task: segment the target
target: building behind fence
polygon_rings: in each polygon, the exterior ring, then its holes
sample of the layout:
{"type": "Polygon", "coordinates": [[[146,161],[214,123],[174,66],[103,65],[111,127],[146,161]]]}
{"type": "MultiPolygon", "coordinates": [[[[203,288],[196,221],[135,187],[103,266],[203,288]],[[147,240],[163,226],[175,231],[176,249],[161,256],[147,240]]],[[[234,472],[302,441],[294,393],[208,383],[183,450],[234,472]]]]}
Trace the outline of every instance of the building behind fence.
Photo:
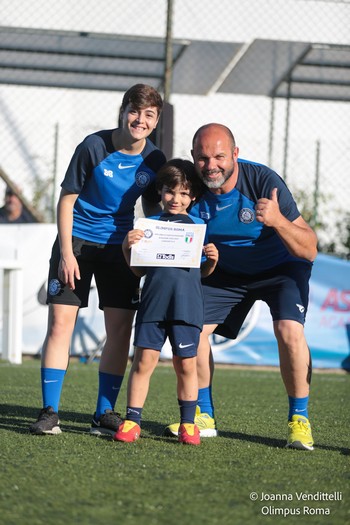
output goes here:
{"type": "MultiPolygon", "coordinates": [[[[334,244],[336,251],[346,256],[346,239],[350,222],[350,105],[350,1],[292,0],[157,0],[143,1],[108,0],[98,3],[88,0],[62,1],[54,3],[44,1],[0,0],[1,20],[0,37],[0,165],[2,172],[21,189],[25,198],[45,214],[47,222],[53,220],[61,180],[76,145],[90,132],[116,126],[123,91],[136,82],[147,82],[160,89],[173,109],[173,132],[165,126],[165,133],[171,134],[172,155],[190,158],[192,133],[202,124],[215,121],[229,126],[235,134],[241,157],[268,164],[287,181],[308,219],[317,225],[321,244],[326,247],[334,244]],[[123,54],[116,57],[113,49],[122,49],[123,54]],[[144,56],[150,49],[153,56],[144,56]],[[119,67],[117,76],[113,67],[119,67]]],[[[0,196],[6,184],[0,181],[0,196]]]]}

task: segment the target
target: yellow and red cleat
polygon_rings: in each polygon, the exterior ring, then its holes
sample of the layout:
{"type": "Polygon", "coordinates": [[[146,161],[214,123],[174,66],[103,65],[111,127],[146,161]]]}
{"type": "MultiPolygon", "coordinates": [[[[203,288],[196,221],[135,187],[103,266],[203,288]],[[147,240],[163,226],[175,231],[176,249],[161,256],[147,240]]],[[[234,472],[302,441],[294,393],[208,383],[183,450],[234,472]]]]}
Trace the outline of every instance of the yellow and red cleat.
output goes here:
{"type": "Polygon", "coordinates": [[[180,425],[178,433],[178,440],[180,443],[192,445],[200,445],[200,432],[198,427],[194,424],[189,423],[185,423],[180,425]]]}
{"type": "Polygon", "coordinates": [[[129,442],[133,442],[139,439],[141,432],[141,428],[135,421],[125,420],[119,427],[118,431],[113,435],[113,439],[116,441],[129,442]]]}

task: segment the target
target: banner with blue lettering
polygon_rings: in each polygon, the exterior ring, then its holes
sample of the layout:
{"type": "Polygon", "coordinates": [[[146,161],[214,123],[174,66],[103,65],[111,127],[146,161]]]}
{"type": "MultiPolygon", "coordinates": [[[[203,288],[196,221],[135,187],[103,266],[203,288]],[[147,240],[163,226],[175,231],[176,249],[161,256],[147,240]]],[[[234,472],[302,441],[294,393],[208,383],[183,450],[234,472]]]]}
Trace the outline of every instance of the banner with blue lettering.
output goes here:
{"type": "MultiPolygon", "coordinates": [[[[310,282],[310,300],[305,327],[305,334],[311,353],[314,367],[325,368],[342,368],[350,370],[350,262],[338,258],[320,254],[315,261],[310,282]]],[[[214,336],[212,343],[215,361],[219,363],[229,363],[259,365],[279,365],[277,344],[273,333],[271,316],[266,303],[257,302],[251,311],[236,342],[214,336]]]]}

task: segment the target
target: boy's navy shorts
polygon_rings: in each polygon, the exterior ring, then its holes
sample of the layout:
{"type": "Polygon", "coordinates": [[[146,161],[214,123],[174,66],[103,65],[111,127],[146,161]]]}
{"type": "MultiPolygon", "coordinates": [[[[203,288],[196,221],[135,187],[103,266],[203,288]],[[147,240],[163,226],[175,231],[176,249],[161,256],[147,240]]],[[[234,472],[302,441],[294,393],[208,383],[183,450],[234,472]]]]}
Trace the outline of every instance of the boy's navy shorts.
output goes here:
{"type": "Polygon", "coordinates": [[[128,266],[123,255],[121,245],[111,245],[100,244],[73,237],[73,252],[79,265],[81,280],[75,280],[75,287],[73,291],[58,278],[58,267],[60,259],[60,251],[58,238],[57,237],[52,249],[49,272],[48,282],[47,303],[73,305],[83,308],[88,306],[88,300],[92,279],[94,275],[99,299],[99,307],[102,311],[106,307],[136,310],[139,303],[139,278],[134,275],[128,266]]]}
{"type": "Polygon", "coordinates": [[[262,273],[253,276],[247,275],[241,276],[229,274],[217,267],[210,276],[202,280],[204,297],[204,324],[218,324],[215,333],[231,339],[235,339],[249,311],[256,300],[262,300],[268,304],[273,320],[294,320],[304,325],[308,306],[309,286],[312,264],[305,262],[288,262],[262,273]]]}
{"type": "Polygon", "coordinates": [[[168,336],[173,351],[173,355],[184,358],[189,357],[196,357],[201,329],[199,327],[183,323],[169,322],[148,322],[144,323],[136,324],[135,329],[134,346],[138,347],[151,349],[161,351],[161,350],[168,336]]]}

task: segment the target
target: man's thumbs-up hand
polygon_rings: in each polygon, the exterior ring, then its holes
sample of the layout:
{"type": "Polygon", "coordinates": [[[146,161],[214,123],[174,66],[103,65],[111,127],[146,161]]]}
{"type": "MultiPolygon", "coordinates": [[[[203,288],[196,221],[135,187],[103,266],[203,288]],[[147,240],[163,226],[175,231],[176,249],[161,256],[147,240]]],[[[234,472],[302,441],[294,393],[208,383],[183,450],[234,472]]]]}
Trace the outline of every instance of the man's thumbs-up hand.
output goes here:
{"type": "Polygon", "coordinates": [[[273,188],[270,195],[270,199],[264,198],[259,199],[256,205],[256,220],[262,223],[267,226],[272,227],[276,227],[281,214],[279,207],[277,194],[278,192],[278,188],[273,188]]]}

